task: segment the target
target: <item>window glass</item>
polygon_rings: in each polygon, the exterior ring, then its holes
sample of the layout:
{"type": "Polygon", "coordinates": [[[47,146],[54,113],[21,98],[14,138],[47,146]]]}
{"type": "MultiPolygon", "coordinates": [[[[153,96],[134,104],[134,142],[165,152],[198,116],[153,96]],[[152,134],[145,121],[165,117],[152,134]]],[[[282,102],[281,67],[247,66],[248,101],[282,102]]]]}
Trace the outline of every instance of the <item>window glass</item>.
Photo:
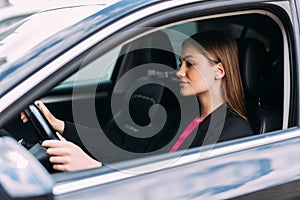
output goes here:
{"type": "Polygon", "coordinates": [[[76,82],[76,83],[95,82],[99,82],[103,81],[110,80],[112,75],[115,64],[120,52],[121,47],[119,45],[118,47],[109,52],[103,56],[101,56],[95,60],[88,64],[77,73],[76,73],[67,79],[63,82],[60,84],[68,84],[76,82]]]}

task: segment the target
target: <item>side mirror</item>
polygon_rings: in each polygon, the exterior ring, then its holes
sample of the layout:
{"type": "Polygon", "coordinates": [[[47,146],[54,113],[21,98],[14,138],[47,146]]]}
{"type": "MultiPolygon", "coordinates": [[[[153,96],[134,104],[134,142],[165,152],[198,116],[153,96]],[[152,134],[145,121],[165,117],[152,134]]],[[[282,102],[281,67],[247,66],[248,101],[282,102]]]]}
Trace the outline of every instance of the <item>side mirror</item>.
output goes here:
{"type": "Polygon", "coordinates": [[[43,197],[48,199],[52,199],[52,189],[55,182],[53,178],[42,165],[38,162],[36,158],[31,154],[22,146],[17,144],[15,140],[10,137],[0,137],[0,199],[18,199],[20,198],[25,199],[29,199],[35,197],[43,197]]]}

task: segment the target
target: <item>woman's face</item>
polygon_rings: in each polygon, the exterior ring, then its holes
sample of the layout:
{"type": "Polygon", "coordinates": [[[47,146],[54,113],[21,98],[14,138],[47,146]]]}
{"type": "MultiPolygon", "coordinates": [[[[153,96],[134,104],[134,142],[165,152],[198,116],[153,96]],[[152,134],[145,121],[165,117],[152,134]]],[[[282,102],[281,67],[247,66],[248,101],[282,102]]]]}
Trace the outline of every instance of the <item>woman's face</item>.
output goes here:
{"type": "Polygon", "coordinates": [[[215,85],[215,81],[216,67],[212,63],[212,62],[207,59],[197,48],[190,44],[185,44],[182,50],[180,61],[181,62],[179,72],[178,70],[177,75],[180,79],[180,83],[179,85],[181,89],[180,91],[182,96],[199,95],[209,93],[215,85]]]}

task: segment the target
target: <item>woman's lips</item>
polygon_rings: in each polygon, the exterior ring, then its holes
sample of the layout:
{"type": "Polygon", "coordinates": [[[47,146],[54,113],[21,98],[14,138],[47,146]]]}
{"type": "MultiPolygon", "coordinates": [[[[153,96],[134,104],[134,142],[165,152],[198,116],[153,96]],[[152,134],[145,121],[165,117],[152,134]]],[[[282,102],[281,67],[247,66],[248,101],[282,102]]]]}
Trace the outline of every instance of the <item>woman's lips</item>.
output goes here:
{"type": "Polygon", "coordinates": [[[188,84],[188,81],[182,80],[180,80],[179,84],[180,86],[184,86],[184,85],[188,84]]]}

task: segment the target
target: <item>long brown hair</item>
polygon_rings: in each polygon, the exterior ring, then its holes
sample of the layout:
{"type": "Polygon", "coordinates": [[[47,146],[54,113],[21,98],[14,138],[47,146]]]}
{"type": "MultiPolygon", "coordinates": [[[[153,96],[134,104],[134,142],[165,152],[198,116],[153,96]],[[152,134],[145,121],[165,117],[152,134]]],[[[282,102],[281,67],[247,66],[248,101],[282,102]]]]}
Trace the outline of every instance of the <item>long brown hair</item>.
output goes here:
{"type": "Polygon", "coordinates": [[[215,63],[222,63],[225,71],[225,75],[222,80],[223,80],[224,96],[228,107],[239,115],[247,121],[245,105],[244,100],[245,100],[243,87],[240,72],[238,57],[238,48],[236,42],[233,38],[228,35],[224,33],[219,31],[212,30],[210,31],[201,32],[191,36],[190,38],[183,43],[183,45],[188,41],[194,43],[196,42],[199,45],[196,45],[200,51],[205,56],[211,61],[215,63]]]}

